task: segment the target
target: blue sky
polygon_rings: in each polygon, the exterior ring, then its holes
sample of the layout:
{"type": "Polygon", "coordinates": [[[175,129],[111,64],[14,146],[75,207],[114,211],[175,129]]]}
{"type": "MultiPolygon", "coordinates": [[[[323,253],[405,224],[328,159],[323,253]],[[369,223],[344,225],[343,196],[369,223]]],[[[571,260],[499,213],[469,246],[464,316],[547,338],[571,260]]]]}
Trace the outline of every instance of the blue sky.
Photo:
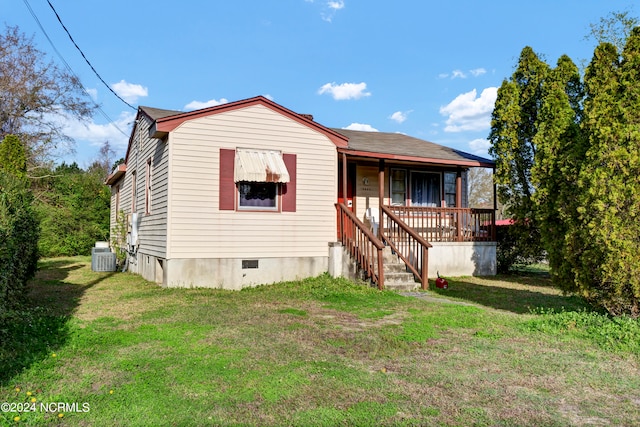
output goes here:
{"type": "MultiPolygon", "coordinates": [[[[131,1],[111,0],[107,2],[49,0],[83,52],[109,86],[130,104],[185,111],[262,95],[298,113],[312,114],[317,122],[329,127],[398,132],[487,157],[490,117],[498,86],[512,74],[522,47],[529,45],[551,65],[565,52],[578,64],[590,60],[596,42],[585,39],[590,25],[614,11],[630,10],[637,17],[632,0],[539,0],[532,2],[497,0],[424,1],[420,0],[243,0],[131,1]]],[[[61,62],[26,6],[30,6],[55,46],[115,126],[99,112],[87,124],[65,120],[68,134],[75,139],[76,154],[67,154],[62,159],[86,166],[97,156],[100,144],[108,139],[120,157],[124,155],[135,112],[117,98],[97,79],[60,25],[46,0],[0,0],[3,24],[19,26],[53,61],[61,62]]]]}

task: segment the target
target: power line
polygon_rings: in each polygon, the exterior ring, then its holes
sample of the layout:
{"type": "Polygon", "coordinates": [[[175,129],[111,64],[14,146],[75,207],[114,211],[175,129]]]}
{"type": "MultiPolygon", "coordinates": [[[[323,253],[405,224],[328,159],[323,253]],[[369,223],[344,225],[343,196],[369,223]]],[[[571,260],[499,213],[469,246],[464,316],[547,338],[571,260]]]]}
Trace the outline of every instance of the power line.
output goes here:
{"type": "Polygon", "coordinates": [[[87,58],[75,41],[66,27],[63,23],[59,15],[54,7],[49,0],[47,2],[53,11],[61,25],[76,48],[80,53],[84,59],[91,69],[102,83],[119,99],[133,110],[138,110],[127,102],[116,93],[103,79],[87,58]]]}
{"type": "MultiPolygon", "coordinates": [[[[30,13],[43,33],[53,49],[69,73],[72,75],[80,82],[80,78],[73,70],[58,50],[46,31],[35,13],[28,2],[28,0],[23,0],[30,13]]],[[[97,104],[95,104],[95,108],[100,112],[105,119],[121,133],[126,137],[130,136],[120,129],[114,120],[110,118],[104,110],[97,104]]],[[[86,89],[84,85],[80,85],[87,96],[93,98],[86,89]]]]}

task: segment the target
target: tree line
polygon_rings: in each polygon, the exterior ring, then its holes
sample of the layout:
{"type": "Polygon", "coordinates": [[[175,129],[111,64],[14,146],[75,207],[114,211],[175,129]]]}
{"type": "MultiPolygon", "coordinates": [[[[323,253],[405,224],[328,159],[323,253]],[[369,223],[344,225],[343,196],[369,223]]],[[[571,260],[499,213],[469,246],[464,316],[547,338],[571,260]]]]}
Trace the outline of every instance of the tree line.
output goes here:
{"type": "Polygon", "coordinates": [[[17,27],[6,27],[4,33],[0,34],[0,337],[6,320],[15,315],[25,295],[27,282],[36,273],[38,256],[52,256],[89,254],[96,241],[109,239],[110,192],[104,181],[112,166],[113,151],[107,141],[103,146],[97,159],[88,168],[82,169],[76,164],[55,164],[56,157],[69,151],[71,140],[63,132],[60,117],[88,118],[96,107],[76,77],[46,59],[46,55],[35,47],[31,38],[26,37],[17,27]]]}
{"type": "Polygon", "coordinates": [[[560,57],[554,67],[550,66],[530,47],[522,49],[515,73],[500,86],[492,117],[490,154],[497,160],[495,179],[498,186],[498,196],[515,222],[509,230],[509,244],[499,250],[500,269],[505,270],[514,265],[547,258],[553,282],[566,292],[578,294],[614,315],[640,316],[640,29],[636,27],[623,37],[619,47],[608,41],[600,42],[583,74],[567,55],[560,57]]]}

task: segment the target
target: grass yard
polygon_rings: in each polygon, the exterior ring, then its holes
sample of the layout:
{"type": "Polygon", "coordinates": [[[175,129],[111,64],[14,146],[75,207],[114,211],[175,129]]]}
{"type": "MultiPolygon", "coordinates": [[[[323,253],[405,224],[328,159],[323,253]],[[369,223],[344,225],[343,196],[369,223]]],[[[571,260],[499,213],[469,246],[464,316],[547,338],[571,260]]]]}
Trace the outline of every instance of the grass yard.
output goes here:
{"type": "Polygon", "coordinates": [[[612,319],[587,311],[578,298],[565,297],[549,285],[547,276],[534,272],[525,276],[450,280],[450,289],[420,292],[408,297],[324,277],[233,292],[198,289],[164,289],[127,273],[92,273],[88,257],[45,260],[30,292],[34,307],[5,331],[10,337],[0,348],[0,402],[8,403],[0,414],[0,425],[139,426],[283,426],[474,426],[609,426],[640,425],[640,324],[629,319],[612,319]],[[10,412],[19,407],[30,411],[10,412]]]}

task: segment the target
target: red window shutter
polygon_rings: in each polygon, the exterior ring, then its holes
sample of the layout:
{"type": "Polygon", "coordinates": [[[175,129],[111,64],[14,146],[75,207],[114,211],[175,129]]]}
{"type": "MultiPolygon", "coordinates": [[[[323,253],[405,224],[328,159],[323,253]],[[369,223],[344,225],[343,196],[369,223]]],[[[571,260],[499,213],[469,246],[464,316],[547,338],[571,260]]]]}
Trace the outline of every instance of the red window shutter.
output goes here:
{"type": "Polygon", "coordinates": [[[225,149],[220,149],[220,165],[219,169],[220,173],[219,182],[219,210],[235,210],[235,205],[236,185],[234,181],[235,150],[225,149]]]}
{"type": "Polygon", "coordinates": [[[297,181],[296,173],[297,169],[296,160],[296,154],[283,154],[283,160],[289,174],[291,180],[287,183],[282,185],[282,212],[296,212],[296,179],[297,181]]]}

